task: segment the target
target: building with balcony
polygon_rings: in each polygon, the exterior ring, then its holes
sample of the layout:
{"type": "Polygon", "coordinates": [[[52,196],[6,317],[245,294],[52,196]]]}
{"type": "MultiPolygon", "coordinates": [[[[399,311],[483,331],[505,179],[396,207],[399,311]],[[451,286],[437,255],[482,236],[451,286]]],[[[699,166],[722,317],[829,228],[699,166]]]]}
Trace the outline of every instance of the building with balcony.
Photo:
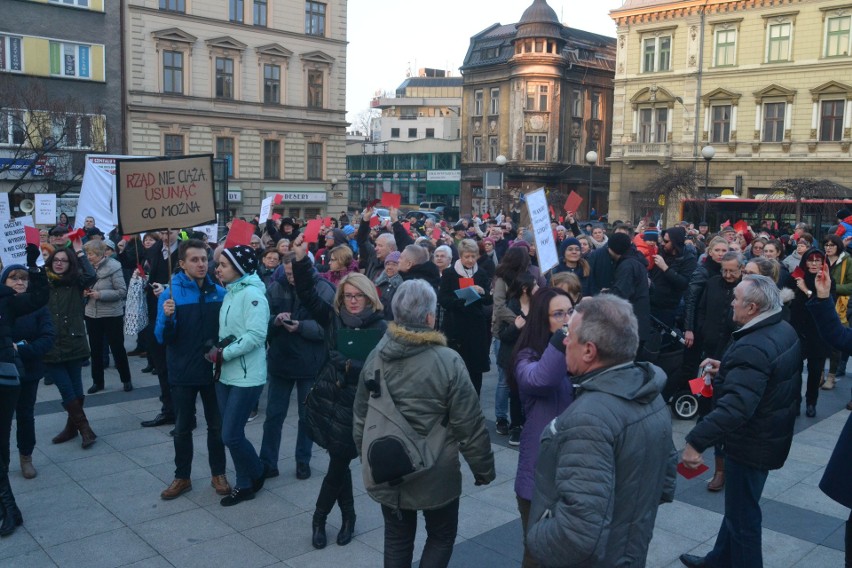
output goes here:
{"type": "Polygon", "coordinates": [[[604,159],[609,152],[612,104],[612,84],[615,68],[615,39],[564,26],[546,0],[534,0],[516,24],[495,24],[473,36],[461,70],[464,78],[461,132],[462,143],[461,204],[462,213],[507,210],[516,203],[520,194],[543,187],[564,195],[576,190],[584,199],[579,215],[586,219],[591,208],[605,213],[608,199],[609,168],[604,159]],[[505,166],[498,165],[500,155],[506,159],[505,166]]]}
{"type": "Polygon", "coordinates": [[[345,141],[346,0],[225,0],[130,0],[124,3],[127,23],[126,49],[128,152],[135,155],[171,155],[211,153],[228,163],[230,214],[252,216],[259,211],[261,200],[270,194],[283,193],[286,200],[275,209],[288,216],[306,217],[346,208],[345,141]]]}
{"type": "MultiPolygon", "coordinates": [[[[818,178],[847,185],[852,173],[850,154],[852,108],[852,4],[843,0],[713,0],[703,1],[629,0],[610,14],[617,24],[618,47],[613,110],[612,149],[607,159],[611,166],[609,217],[637,220],[642,217],[659,217],[664,206],[658,194],[646,187],[662,167],[699,168],[699,177],[704,178],[705,162],[700,151],[709,144],[714,149],[706,195],[752,198],[768,195],[774,182],[789,178],[818,178]]],[[[668,203],[670,220],[680,215],[680,203],[668,203]]],[[[695,222],[701,213],[692,210],[686,214],[695,222]]],[[[724,221],[713,216],[711,207],[709,222],[724,221]]]]}

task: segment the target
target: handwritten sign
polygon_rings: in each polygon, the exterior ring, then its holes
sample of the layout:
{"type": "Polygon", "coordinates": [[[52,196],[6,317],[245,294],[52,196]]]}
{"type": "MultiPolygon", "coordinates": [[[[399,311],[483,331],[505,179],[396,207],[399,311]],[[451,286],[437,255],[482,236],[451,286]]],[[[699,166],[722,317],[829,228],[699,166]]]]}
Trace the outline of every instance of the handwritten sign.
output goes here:
{"type": "Polygon", "coordinates": [[[14,264],[26,264],[26,246],[27,244],[25,226],[21,219],[9,219],[1,222],[0,229],[0,261],[5,267],[14,264]]]}
{"type": "Polygon", "coordinates": [[[189,227],[208,224],[215,222],[215,205],[213,188],[212,155],[199,155],[174,158],[124,159],[116,161],[116,177],[119,226],[123,234],[133,234],[147,231],[189,227]]]}
{"type": "Polygon", "coordinates": [[[56,194],[35,194],[35,223],[37,224],[52,225],[56,223],[56,194]]]}
{"type": "Polygon", "coordinates": [[[210,225],[197,226],[193,228],[195,232],[196,231],[205,233],[207,235],[208,243],[214,243],[214,244],[218,242],[218,225],[214,224],[208,224],[210,225]]]}
{"type": "Polygon", "coordinates": [[[260,224],[265,223],[269,219],[272,208],[273,202],[276,196],[271,196],[262,200],[259,214],[258,221],[260,224]]]}
{"type": "Polygon", "coordinates": [[[525,195],[533,228],[536,244],[536,252],[540,269],[543,273],[549,270],[559,262],[554,238],[550,223],[549,210],[544,189],[543,187],[525,195]]]}
{"type": "Polygon", "coordinates": [[[0,192],[0,221],[5,220],[11,219],[11,211],[10,209],[8,193],[4,192],[0,192]]]}

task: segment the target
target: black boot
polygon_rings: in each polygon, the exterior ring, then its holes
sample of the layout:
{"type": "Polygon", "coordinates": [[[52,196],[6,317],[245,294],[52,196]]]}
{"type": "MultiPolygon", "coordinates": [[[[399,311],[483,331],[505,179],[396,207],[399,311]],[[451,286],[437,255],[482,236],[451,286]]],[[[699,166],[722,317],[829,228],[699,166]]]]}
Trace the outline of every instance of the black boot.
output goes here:
{"type": "Polygon", "coordinates": [[[354,506],[354,500],[350,501],[344,502],[339,502],[342,519],[341,527],[337,536],[337,544],[341,546],[347,545],[352,539],[356,517],[354,506]]]}
{"type": "Polygon", "coordinates": [[[0,527],[0,536],[4,537],[10,535],[15,531],[16,527],[23,524],[22,514],[16,504],[9,481],[7,468],[3,468],[0,472],[0,507],[2,507],[4,515],[0,527]]]}
{"type": "Polygon", "coordinates": [[[319,511],[314,512],[312,524],[312,544],[315,549],[324,549],[327,543],[326,524],[327,514],[319,511]]]}

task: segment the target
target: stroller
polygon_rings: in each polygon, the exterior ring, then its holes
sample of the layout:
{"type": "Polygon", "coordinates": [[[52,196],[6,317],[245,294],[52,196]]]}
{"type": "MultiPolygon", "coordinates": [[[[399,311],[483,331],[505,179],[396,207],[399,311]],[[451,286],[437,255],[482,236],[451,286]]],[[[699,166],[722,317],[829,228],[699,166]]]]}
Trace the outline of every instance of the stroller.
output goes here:
{"type": "Polygon", "coordinates": [[[644,345],[644,359],[649,362],[661,368],[667,375],[667,382],[662,394],[663,398],[671,407],[676,418],[683,420],[693,419],[698,413],[698,397],[692,393],[687,383],[680,378],[685,349],[685,341],[680,331],[667,325],[651,315],[653,335],[644,345]]]}

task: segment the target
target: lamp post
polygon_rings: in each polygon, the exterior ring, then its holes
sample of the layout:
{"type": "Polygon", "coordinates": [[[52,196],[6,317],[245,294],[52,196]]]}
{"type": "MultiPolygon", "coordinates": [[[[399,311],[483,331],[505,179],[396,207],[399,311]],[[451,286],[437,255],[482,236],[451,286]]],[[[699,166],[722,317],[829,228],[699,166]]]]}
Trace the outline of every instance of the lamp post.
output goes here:
{"type": "MultiPolygon", "coordinates": [[[[501,154],[497,156],[495,160],[496,164],[500,167],[501,178],[500,188],[500,192],[498,198],[498,215],[502,210],[502,199],[504,183],[504,169],[507,162],[506,156],[501,154]]],[[[487,203],[487,196],[486,198],[486,205],[487,203]]]]}
{"type": "MultiPolygon", "coordinates": [[[[590,213],[591,211],[592,192],[593,182],[593,166],[597,163],[598,159],[598,155],[596,151],[593,150],[588,152],[585,156],[585,160],[589,166],[589,173],[590,177],[589,186],[589,191],[588,198],[589,200],[587,206],[590,213]]],[[[575,214],[578,212],[574,212],[575,214]]]]}
{"type": "Polygon", "coordinates": [[[714,146],[708,145],[701,148],[701,154],[705,161],[705,172],[704,197],[702,221],[707,221],[708,185],[709,187],[709,173],[710,163],[715,154],[714,146]]]}

